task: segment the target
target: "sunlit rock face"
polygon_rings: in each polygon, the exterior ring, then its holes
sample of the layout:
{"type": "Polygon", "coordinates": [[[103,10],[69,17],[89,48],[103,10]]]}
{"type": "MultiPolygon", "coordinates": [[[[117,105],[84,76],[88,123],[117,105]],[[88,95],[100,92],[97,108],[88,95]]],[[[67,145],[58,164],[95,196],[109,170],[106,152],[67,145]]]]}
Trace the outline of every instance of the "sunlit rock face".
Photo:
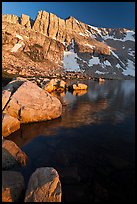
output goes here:
{"type": "Polygon", "coordinates": [[[62,105],[60,101],[55,97],[51,95],[36,85],[36,84],[29,81],[20,77],[18,77],[5,86],[3,90],[2,97],[2,136],[5,137],[9,135],[20,128],[20,123],[25,123],[42,121],[51,120],[60,117],[62,112],[62,105]]]}
{"type": "Polygon", "coordinates": [[[113,28],[100,28],[82,23],[71,16],[66,19],[61,19],[54,14],[43,11],[39,11],[35,20],[33,21],[29,16],[22,14],[21,18],[13,15],[2,15],[2,39],[3,57],[2,59],[3,71],[13,74],[25,75],[29,76],[34,75],[46,76],[48,73],[68,71],[84,72],[94,76],[98,76],[118,78],[131,78],[135,76],[135,31],[123,28],[111,29],[113,28]]]}

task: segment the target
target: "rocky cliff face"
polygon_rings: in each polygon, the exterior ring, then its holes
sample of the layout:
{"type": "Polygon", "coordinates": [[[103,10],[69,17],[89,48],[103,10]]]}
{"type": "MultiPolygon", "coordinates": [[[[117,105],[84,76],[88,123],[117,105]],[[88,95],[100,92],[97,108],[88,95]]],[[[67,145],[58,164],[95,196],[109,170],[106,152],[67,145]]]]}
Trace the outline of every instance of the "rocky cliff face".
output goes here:
{"type": "Polygon", "coordinates": [[[128,76],[135,77],[135,31],[122,28],[120,29],[99,28],[85,24],[70,16],[70,17],[64,20],[51,13],[47,13],[46,11],[39,11],[34,23],[29,16],[23,14],[20,18],[13,15],[2,15],[2,46],[3,48],[2,53],[3,57],[2,59],[3,71],[12,74],[27,75],[35,75],[44,76],[53,71],[56,72],[69,71],[84,72],[96,76],[101,75],[105,77],[124,78],[128,76]]]}

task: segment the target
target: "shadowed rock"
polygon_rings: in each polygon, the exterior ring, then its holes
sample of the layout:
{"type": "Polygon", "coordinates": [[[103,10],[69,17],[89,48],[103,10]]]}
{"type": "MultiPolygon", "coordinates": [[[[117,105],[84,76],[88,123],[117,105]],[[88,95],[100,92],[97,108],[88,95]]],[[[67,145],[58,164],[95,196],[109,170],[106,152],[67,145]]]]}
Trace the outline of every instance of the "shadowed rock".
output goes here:
{"type": "Polygon", "coordinates": [[[5,170],[12,168],[14,166],[18,166],[18,165],[22,166],[26,166],[27,160],[28,162],[28,158],[27,156],[13,141],[7,140],[3,140],[2,143],[2,169],[6,169],[5,170]]]}
{"type": "Polygon", "coordinates": [[[24,193],[25,187],[24,179],[20,172],[8,171],[2,171],[2,202],[19,202],[22,197],[24,193]]]}
{"type": "Polygon", "coordinates": [[[2,92],[2,110],[4,110],[5,106],[6,106],[10,99],[10,98],[15,91],[19,88],[20,85],[21,87],[21,83],[22,84],[26,81],[28,80],[26,79],[21,77],[17,77],[16,80],[13,80],[7,84],[4,88],[2,92]]]}

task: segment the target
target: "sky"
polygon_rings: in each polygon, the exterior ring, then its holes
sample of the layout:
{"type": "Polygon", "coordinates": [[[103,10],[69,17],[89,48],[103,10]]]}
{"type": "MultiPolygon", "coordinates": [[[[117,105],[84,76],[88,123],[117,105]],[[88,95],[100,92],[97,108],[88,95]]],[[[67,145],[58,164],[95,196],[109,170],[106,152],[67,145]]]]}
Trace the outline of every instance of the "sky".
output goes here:
{"type": "Polygon", "coordinates": [[[63,19],[68,18],[66,17],[72,16],[78,20],[84,23],[94,26],[98,27],[115,28],[123,28],[134,29],[135,27],[135,2],[2,2],[2,14],[12,14],[16,15],[20,17],[22,13],[29,15],[34,21],[40,9],[41,10],[46,11],[50,13],[52,13],[63,19]]]}

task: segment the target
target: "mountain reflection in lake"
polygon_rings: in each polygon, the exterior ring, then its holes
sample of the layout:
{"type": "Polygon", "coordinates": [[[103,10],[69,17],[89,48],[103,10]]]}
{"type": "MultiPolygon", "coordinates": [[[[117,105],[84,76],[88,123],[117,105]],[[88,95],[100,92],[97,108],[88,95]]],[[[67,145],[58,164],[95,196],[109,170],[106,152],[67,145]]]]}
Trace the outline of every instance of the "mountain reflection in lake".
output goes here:
{"type": "Polygon", "coordinates": [[[62,200],[67,202],[71,202],[75,201],[80,202],[86,202],[110,201],[111,203],[122,202],[134,202],[134,163],[135,111],[135,81],[131,80],[120,81],[114,80],[108,80],[101,84],[96,81],[84,81],[88,86],[88,91],[74,92],[72,96],[71,92],[63,93],[59,96],[64,105],[62,117],[51,121],[21,125],[21,129],[12,134],[7,138],[12,140],[25,151],[29,158],[29,162],[28,166],[23,168],[22,172],[25,177],[27,183],[29,177],[36,168],[44,166],[52,166],[58,171],[62,185],[62,189],[63,193],[62,200]]]}

